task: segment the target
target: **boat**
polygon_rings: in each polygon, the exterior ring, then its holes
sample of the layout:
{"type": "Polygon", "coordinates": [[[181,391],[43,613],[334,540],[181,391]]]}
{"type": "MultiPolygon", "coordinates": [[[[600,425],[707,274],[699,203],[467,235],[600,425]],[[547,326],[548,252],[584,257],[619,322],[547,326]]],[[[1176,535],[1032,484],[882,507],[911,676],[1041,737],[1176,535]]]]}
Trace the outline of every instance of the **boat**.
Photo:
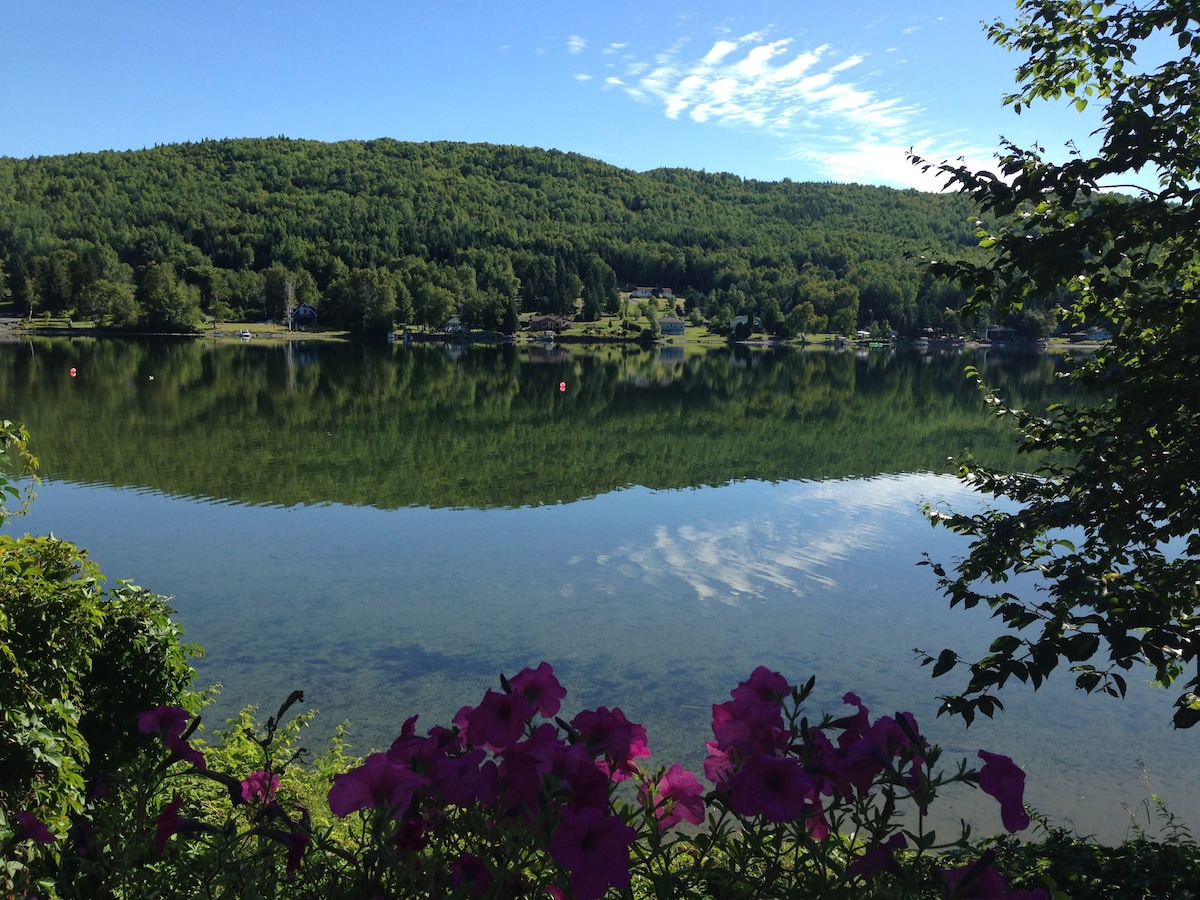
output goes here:
{"type": "Polygon", "coordinates": [[[239,334],[239,338],[244,341],[250,340],[252,336],[251,332],[247,330],[242,330],[239,334]]]}

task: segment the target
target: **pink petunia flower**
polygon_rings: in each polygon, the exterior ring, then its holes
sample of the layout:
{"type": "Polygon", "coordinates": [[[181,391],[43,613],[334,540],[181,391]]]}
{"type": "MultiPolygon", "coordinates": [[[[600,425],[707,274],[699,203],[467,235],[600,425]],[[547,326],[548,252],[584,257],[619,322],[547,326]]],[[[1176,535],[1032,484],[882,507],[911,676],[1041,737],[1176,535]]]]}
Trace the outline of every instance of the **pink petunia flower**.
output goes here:
{"type": "Polygon", "coordinates": [[[46,824],[41,821],[34,813],[26,811],[16,812],[14,817],[18,825],[12,838],[14,843],[26,840],[30,840],[42,844],[53,844],[56,839],[46,824]]]}
{"type": "Polygon", "coordinates": [[[281,844],[287,849],[286,872],[286,878],[288,882],[293,882],[310,841],[309,835],[301,831],[269,830],[265,835],[281,844]]]}
{"type": "Polygon", "coordinates": [[[984,750],[978,750],[978,756],[985,761],[979,776],[980,788],[1001,803],[1002,822],[1006,830],[1012,833],[1028,828],[1031,820],[1024,807],[1023,796],[1025,781],[1025,773],[1007,756],[990,753],[984,750]]]}
{"type": "Polygon", "coordinates": [[[475,748],[464,753],[439,759],[431,777],[445,804],[465,807],[475,802],[489,808],[496,805],[498,798],[497,766],[494,760],[485,759],[486,753],[480,748],[475,748]]]}
{"type": "Polygon", "coordinates": [[[770,821],[779,823],[795,821],[804,815],[806,806],[816,804],[818,797],[817,784],[803,769],[796,759],[754,754],[746,759],[740,769],[729,777],[725,784],[730,809],[739,815],[749,817],[761,815],[770,821]]]}
{"type": "Polygon", "coordinates": [[[567,749],[553,725],[543,722],[526,740],[515,743],[506,749],[499,765],[497,775],[502,791],[502,805],[507,809],[536,809],[546,776],[551,773],[557,757],[567,749]]]}
{"type": "Polygon", "coordinates": [[[577,810],[589,806],[607,811],[609,807],[609,777],[604,767],[599,766],[582,744],[572,744],[565,747],[555,755],[551,775],[569,791],[568,801],[572,809],[577,810]]]}
{"type": "Polygon", "coordinates": [[[486,892],[493,880],[491,873],[480,858],[470,853],[465,853],[451,865],[450,878],[451,885],[455,888],[467,887],[468,896],[479,896],[486,892]]]}
{"type": "Polygon", "coordinates": [[[177,814],[183,802],[182,797],[176,795],[172,801],[161,811],[156,820],[156,832],[154,843],[157,852],[161,855],[165,850],[167,840],[182,829],[185,820],[177,814]]]}
{"type": "Polygon", "coordinates": [[[843,697],[843,703],[857,707],[857,711],[852,715],[836,720],[833,724],[843,730],[839,740],[840,746],[845,747],[864,737],[870,728],[869,712],[857,694],[848,691],[843,697]]]}
{"type": "Polygon", "coordinates": [[[626,888],[631,884],[629,848],[637,836],[636,830],[622,823],[619,818],[590,807],[578,811],[564,810],[561,821],[552,838],[549,850],[552,858],[569,871],[568,885],[574,900],[598,900],[611,888],[626,888]]]}
{"type": "Polygon", "coordinates": [[[995,851],[987,850],[977,861],[961,867],[942,870],[941,876],[945,885],[944,896],[957,900],[1049,900],[1049,893],[1043,889],[1025,890],[1009,890],[1004,879],[994,867],[995,851]]]}
{"type": "Polygon", "coordinates": [[[731,691],[732,701],[732,711],[735,718],[751,722],[768,721],[778,715],[786,698],[790,696],[791,688],[787,681],[780,673],[771,671],[765,666],[758,666],[748,679],[731,691]]]}
{"type": "Polygon", "coordinates": [[[735,771],[741,755],[732,750],[722,749],[716,741],[706,741],[705,746],[708,752],[703,764],[705,778],[715,784],[722,784],[735,771]]]}
{"type": "Polygon", "coordinates": [[[906,849],[907,843],[903,834],[893,834],[887,841],[872,848],[851,862],[847,868],[847,874],[852,877],[869,879],[882,872],[898,876],[902,875],[902,869],[895,856],[896,851],[906,849]]]}
{"type": "Polygon", "coordinates": [[[536,669],[526,668],[508,680],[509,686],[515,691],[521,693],[539,714],[546,718],[551,718],[560,712],[562,698],[568,693],[561,685],[555,676],[552,667],[543,660],[536,669]]]}
{"type": "Polygon", "coordinates": [[[389,811],[393,818],[400,818],[407,810],[416,788],[429,783],[428,779],[416,774],[409,768],[391,763],[386,753],[380,752],[368,756],[358,768],[335,776],[328,795],[330,810],[339,817],[344,817],[355,811],[366,809],[379,809],[389,811]]]}
{"type": "Polygon", "coordinates": [[[158,706],[138,714],[138,726],[140,732],[148,734],[158,733],[162,737],[164,744],[171,752],[168,763],[180,760],[189,762],[199,769],[206,769],[206,762],[203,754],[192,746],[184,736],[194,718],[182,708],[171,706],[158,706]]]}
{"type": "Polygon", "coordinates": [[[158,706],[138,714],[138,728],[141,733],[150,734],[157,733],[166,738],[180,738],[190,723],[192,718],[190,714],[181,708],[173,706],[158,706]]]}
{"type": "Polygon", "coordinates": [[[502,693],[489,689],[478,706],[465,713],[465,735],[468,743],[477,747],[484,747],[500,752],[523,737],[526,727],[534,715],[534,709],[521,693],[502,693]]]}
{"type": "Polygon", "coordinates": [[[273,800],[279,785],[279,776],[260,769],[249,774],[246,779],[241,781],[241,795],[243,800],[247,802],[256,801],[267,804],[273,800]]]}
{"type": "Polygon", "coordinates": [[[606,707],[600,707],[594,711],[583,710],[572,720],[571,725],[580,735],[581,740],[588,751],[601,760],[601,768],[615,781],[627,780],[636,768],[635,759],[648,757],[647,733],[642,725],[630,722],[619,707],[610,710],[606,707]]]}
{"type": "Polygon", "coordinates": [[[702,785],[692,773],[677,763],[671,766],[654,785],[645,785],[639,793],[639,800],[645,805],[654,804],[653,809],[660,831],[665,831],[684,820],[696,825],[703,821],[705,812],[702,785]]]}

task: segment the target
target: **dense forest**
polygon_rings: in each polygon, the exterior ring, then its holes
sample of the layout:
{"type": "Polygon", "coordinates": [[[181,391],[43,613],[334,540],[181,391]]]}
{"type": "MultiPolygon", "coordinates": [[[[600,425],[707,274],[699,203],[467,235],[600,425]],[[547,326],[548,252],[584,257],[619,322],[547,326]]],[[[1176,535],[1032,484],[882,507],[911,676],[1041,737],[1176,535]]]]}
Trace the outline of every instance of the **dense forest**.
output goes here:
{"type": "Polygon", "coordinates": [[[0,298],[16,316],[75,315],[118,330],[189,331],[207,321],[281,319],[300,303],[312,304],[324,325],[369,334],[402,325],[438,329],[452,313],[477,329],[513,332],[523,311],[593,319],[618,309],[622,290],[637,285],[671,289],[679,312],[721,328],[737,315],[758,315],[767,331],[784,336],[811,330],[846,332],[875,325],[907,333],[940,328],[962,298],[956,286],[937,282],[909,257],[914,253],[969,253],[977,241],[971,207],[963,197],[859,185],[758,181],[679,168],[636,173],[572,153],[486,144],[375,141],[326,143],[279,138],[204,141],[139,150],[0,160],[0,298]]]}

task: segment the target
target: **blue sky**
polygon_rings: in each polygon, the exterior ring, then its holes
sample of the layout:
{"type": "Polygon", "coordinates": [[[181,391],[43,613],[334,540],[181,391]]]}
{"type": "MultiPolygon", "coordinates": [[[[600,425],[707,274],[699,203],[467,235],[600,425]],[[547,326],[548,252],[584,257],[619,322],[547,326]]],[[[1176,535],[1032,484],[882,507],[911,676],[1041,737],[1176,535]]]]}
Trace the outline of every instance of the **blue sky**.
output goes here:
{"type": "Polygon", "coordinates": [[[1019,117],[1001,104],[1019,60],[988,42],[981,22],[1014,18],[1013,0],[764,0],[665,2],[421,0],[206,0],[197,4],[172,0],[0,0],[0,155],[19,157],[147,146],[208,138],[282,135],[327,141],[376,138],[505,143],[573,151],[637,171],[666,166],[725,171],[752,178],[855,182],[933,188],[904,158],[907,147],[936,159],[961,156],[984,165],[1004,135],[1023,146],[1037,142],[1057,157],[1070,138],[1083,144],[1096,122],[1064,107],[1043,107],[1019,117]]]}

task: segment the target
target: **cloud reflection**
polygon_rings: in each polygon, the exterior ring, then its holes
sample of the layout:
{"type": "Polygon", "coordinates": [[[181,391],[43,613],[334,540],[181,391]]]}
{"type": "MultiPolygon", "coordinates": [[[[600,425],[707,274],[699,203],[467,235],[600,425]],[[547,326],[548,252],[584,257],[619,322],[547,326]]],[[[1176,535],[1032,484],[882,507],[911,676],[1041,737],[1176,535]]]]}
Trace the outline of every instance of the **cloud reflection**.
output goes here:
{"type": "MultiPolygon", "coordinates": [[[[802,596],[815,588],[824,590],[838,587],[852,569],[856,556],[885,548],[901,540],[901,532],[911,528],[923,497],[958,493],[957,482],[944,476],[911,474],[862,480],[787,483],[770,488],[767,501],[745,517],[674,525],[657,524],[644,544],[627,543],[595,558],[600,566],[615,565],[623,575],[659,584],[676,578],[689,586],[699,600],[742,606],[781,592],[802,596]]],[[[954,502],[962,505],[964,498],[956,495],[954,502]]]]}

